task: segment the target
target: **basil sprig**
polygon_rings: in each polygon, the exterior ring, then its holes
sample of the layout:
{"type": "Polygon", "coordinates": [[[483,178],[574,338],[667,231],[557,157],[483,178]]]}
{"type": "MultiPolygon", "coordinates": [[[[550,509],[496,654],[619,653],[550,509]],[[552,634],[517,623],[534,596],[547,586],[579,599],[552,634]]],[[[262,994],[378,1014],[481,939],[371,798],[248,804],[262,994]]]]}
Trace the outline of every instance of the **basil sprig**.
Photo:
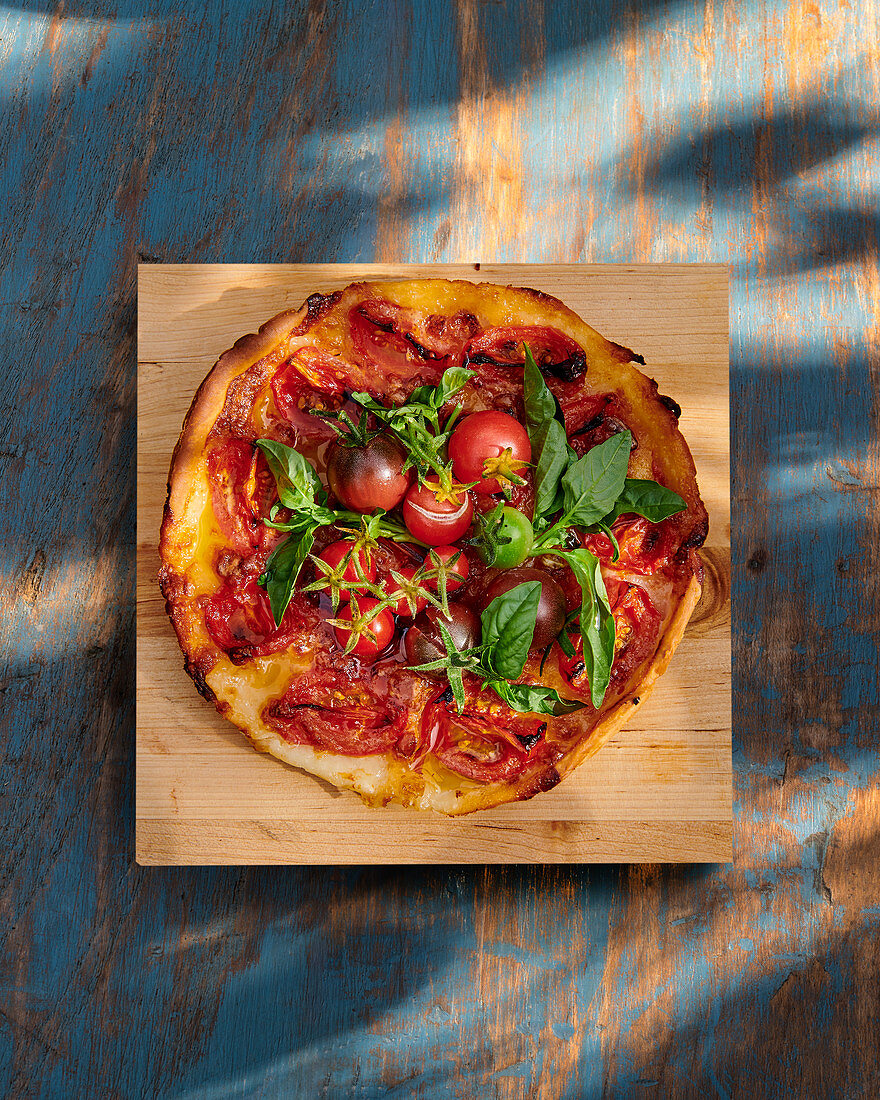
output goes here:
{"type": "Polygon", "coordinates": [[[547,518],[561,507],[559,483],[574,454],[568,444],[562,414],[555,398],[547,386],[529,348],[525,346],[524,397],[527,430],[531,441],[535,491],[534,522],[537,531],[548,524],[547,518]]]}
{"type": "Polygon", "coordinates": [[[481,690],[489,687],[512,709],[522,713],[561,715],[581,708],[583,703],[562,698],[556,690],[542,685],[511,683],[522,675],[534,633],[541,593],[540,581],[530,581],[515,587],[495,598],[481,614],[482,640],[480,645],[460,651],[441,620],[437,620],[447,656],[412,668],[417,671],[446,671],[459,714],[463,712],[466,701],[462,672],[466,671],[482,678],[481,690]]]}
{"type": "Polygon", "coordinates": [[[274,548],[267,561],[259,583],[266,588],[274,621],[279,626],[290,602],[297,577],[313,546],[315,533],[318,528],[335,521],[335,513],[327,507],[327,494],[314,468],[307,459],[294,449],[274,440],[261,439],[257,442],[275,479],[279,500],[278,505],[273,507],[268,525],[288,532],[287,537],[274,548]],[[279,506],[290,510],[293,516],[290,524],[280,524],[273,522],[279,506]]]}
{"type": "Polygon", "coordinates": [[[453,482],[450,464],[443,459],[444,451],[460,409],[454,409],[440,429],[440,410],[474,376],[474,372],[463,367],[450,367],[443,374],[437,386],[421,386],[416,388],[403,405],[386,407],[366,393],[358,392],[352,394],[352,398],[379,421],[404,446],[407,456],[403,471],[414,468],[420,482],[431,476],[436,476],[444,489],[451,490],[453,482]]]}
{"type": "Polygon", "coordinates": [[[314,467],[306,458],[294,449],[274,440],[261,439],[257,442],[275,479],[279,499],[271,508],[269,518],[262,520],[265,524],[288,535],[272,550],[258,582],[267,592],[275,625],[280,625],[292,597],[295,584],[304,563],[311,553],[316,532],[320,527],[334,525],[373,547],[377,538],[382,537],[410,543],[419,543],[405,527],[386,513],[379,510],[369,516],[347,510],[331,509],[327,504],[327,494],[314,467]],[[292,514],[289,522],[275,522],[281,508],[289,510],[292,514]]]}
{"type": "Polygon", "coordinates": [[[535,461],[535,498],[534,523],[536,539],[530,556],[550,554],[563,560],[571,569],[581,588],[580,628],[585,669],[589,680],[592,704],[598,709],[607,692],[615,651],[615,625],[598,558],[586,549],[564,550],[566,535],[571,528],[603,533],[611,540],[615,561],[619,556],[619,547],[610,525],[622,514],[637,514],[657,523],[687,508],[686,503],[678,494],[650,480],[626,478],[633,438],[630,431],[622,431],[578,457],[567,441],[562,414],[531,353],[526,346],[524,377],[525,418],[535,461]]]}

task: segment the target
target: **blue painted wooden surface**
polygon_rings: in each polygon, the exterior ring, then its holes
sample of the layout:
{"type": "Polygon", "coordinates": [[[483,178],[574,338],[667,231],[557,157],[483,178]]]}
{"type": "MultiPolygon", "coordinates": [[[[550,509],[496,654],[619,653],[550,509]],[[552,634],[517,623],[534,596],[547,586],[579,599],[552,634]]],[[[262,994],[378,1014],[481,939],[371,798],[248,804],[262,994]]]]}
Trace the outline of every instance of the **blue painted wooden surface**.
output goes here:
{"type": "Polygon", "coordinates": [[[0,311],[2,315],[3,605],[0,1094],[17,1097],[544,1097],[860,1097],[880,1094],[880,802],[877,753],[880,542],[878,416],[878,66],[876,6],[816,2],[596,3],[259,3],[84,0],[50,9],[28,1],[0,8],[0,311]],[[735,864],[726,868],[333,870],[139,869],[132,859],[135,265],[154,258],[165,262],[368,260],[718,260],[731,264],[734,478],[735,864]]]}

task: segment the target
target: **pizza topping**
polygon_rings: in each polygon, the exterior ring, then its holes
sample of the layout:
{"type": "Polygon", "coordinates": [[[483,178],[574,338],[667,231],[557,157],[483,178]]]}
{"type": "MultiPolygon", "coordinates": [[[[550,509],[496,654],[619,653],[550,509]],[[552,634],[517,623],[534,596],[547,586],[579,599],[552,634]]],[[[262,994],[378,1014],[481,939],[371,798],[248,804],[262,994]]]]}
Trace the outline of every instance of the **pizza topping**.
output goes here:
{"type": "Polygon", "coordinates": [[[343,386],[339,379],[344,376],[345,365],[338,359],[319,349],[310,346],[299,349],[293,356],[289,365],[276,373],[272,380],[271,387],[276,407],[281,415],[294,429],[297,439],[304,443],[316,445],[332,438],[333,432],[326,422],[313,415],[314,412],[327,410],[334,405],[333,398],[343,395],[343,386]]]}
{"type": "Polygon", "coordinates": [[[352,397],[396,438],[408,455],[403,470],[414,469],[420,483],[434,476],[446,490],[453,484],[452,469],[444,454],[454,423],[461,410],[455,407],[446,418],[441,430],[441,411],[472,377],[472,372],[462,368],[450,367],[443,374],[437,386],[420,386],[413,390],[406,402],[400,405],[387,407],[376,401],[367,393],[354,393],[352,397]]]}
{"type": "Polygon", "coordinates": [[[250,582],[236,592],[229,583],[225,584],[218,593],[204,600],[205,623],[211,636],[218,646],[225,651],[261,643],[276,630],[265,591],[258,586],[255,579],[251,578],[250,582]]]}
{"type": "Polygon", "coordinates": [[[517,508],[499,503],[489,512],[478,514],[477,521],[479,532],[474,541],[481,557],[487,566],[508,569],[521,565],[530,554],[534,543],[534,530],[531,522],[525,514],[517,508]]]}
{"type": "Polygon", "coordinates": [[[491,494],[502,492],[509,496],[510,486],[526,484],[523,475],[531,460],[531,444],[525,428],[512,416],[499,411],[484,411],[471,414],[460,421],[451,435],[448,448],[455,476],[463,483],[474,483],[474,491],[481,494],[491,494]]]}
{"type": "Polygon", "coordinates": [[[460,646],[440,617],[435,621],[446,651],[445,655],[415,666],[416,671],[431,672],[443,669],[448,677],[458,711],[462,714],[466,703],[464,673],[477,676],[514,710],[529,713],[559,714],[581,707],[579,702],[563,700],[553,688],[512,683],[522,675],[535,629],[542,585],[534,580],[517,586],[493,599],[481,613],[481,644],[468,647],[460,646]]]}
{"type": "Polygon", "coordinates": [[[359,442],[351,435],[332,442],[327,455],[327,476],[330,489],[345,508],[364,513],[379,509],[389,512],[400,503],[412,480],[411,473],[404,473],[406,455],[400,446],[386,434],[378,434],[359,442]]]}
{"type": "Polygon", "coordinates": [[[322,663],[293,683],[283,697],[266,708],[263,716],[290,743],[311,745],[329,751],[352,756],[362,756],[392,750],[403,732],[406,714],[403,698],[396,704],[388,693],[380,697],[369,683],[359,682],[357,659],[351,658],[352,668],[334,668],[322,663]]]}
{"type": "Polygon", "coordinates": [[[419,325],[420,317],[416,311],[406,309],[386,300],[375,299],[363,302],[351,309],[349,316],[352,337],[355,347],[369,365],[378,367],[387,374],[408,378],[418,373],[438,378],[445,368],[452,365],[450,354],[427,347],[415,337],[413,330],[419,325]]]}
{"type": "Polygon", "coordinates": [[[438,481],[426,481],[410,488],[403,501],[402,514],[407,528],[415,538],[429,545],[447,545],[464,535],[470,528],[473,516],[473,501],[463,486],[454,484],[447,489],[438,481]]]}
{"type": "Polygon", "coordinates": [[[264,499],[264,481],[258,474],[253,444],[245,440],[232,439],[212,450],[208,456],[208,469],[212,490],[212,508],[221,530],[235,553],[239,555],[251,553],[260,546],[261,536],[265,531],[261,521],[261,504],[264,499]]]}
{"type": "Polygon", "coordinates": [[[441,659],[446,655],[442,630],[446,632],[459,650],[469,649],[478,643],[481,626],[475,614],[465,604],[449,603],[447,615],[441,609],[430,607],[418,615],[407,632],[404,645],[406,659],[411,664],[427,663],[441,659]]]}
{"type": "Polygon", "coordinates": [[[433,547],[429,554],[429,560],[443,567],[437,571],[441,581],[429,579],[429,586],[444,582],[447,591],[452,592],[462,587],[470,573],[470,566],[466,554],[455,545],[433,547]]]}
{"type": "Polygon", "coordinates": [[[540,585],[540,592],[533,635],[530,649],[543,650],[556,639],[563,627],[566,615],[566,601],[564,592],[556,580],[546,571],[529,566],[502,571],[490,584],[484,597],[487,605],[497,597],[521,584],[536,582],[540,585]]]}
{"type": "Polygon", "coordinates": [[[382,601],[367,597],[358,597],[352,593],[351,602],[339,611],[337,618],[327,621],[334,626],[337,642],[346,654],[352,652],[363,657],[375,657],[389,646],[394,636],[394,621],[391,613],[382,601]]]}
{"type": "Polygon", "coordinates": [[[501,366],[519,365],[525,363],[524,346],[529,347],[541,371],[555,376],[566,381],[573,381],[581,377],[587,369],[586,356],[583,350],[575,341],[553,328],[533,326],[509,326],[489,329],[468,344],[465,353],[465,363],[501,366]]]}

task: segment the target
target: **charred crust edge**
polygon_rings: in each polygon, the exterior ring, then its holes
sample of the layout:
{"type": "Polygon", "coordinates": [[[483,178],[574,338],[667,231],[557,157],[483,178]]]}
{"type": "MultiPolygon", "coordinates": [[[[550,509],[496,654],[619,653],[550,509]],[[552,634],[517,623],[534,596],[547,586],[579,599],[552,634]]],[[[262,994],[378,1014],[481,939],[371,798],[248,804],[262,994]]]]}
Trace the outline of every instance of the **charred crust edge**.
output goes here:
{"type": "Polygon", "coordinates": [[[658,399],[673,415],[677,419],[681,418],[682,410],[679,404],[669,396],[658,393],[658,399]]]}
{"type": "Polygon", "coordinates": [[[708,517],[705,517],[696,524],[691,532],[682,543],[680,550],[682,552],[700,548],[704,543],[708,535],[709,525],[708,517]]]}
{"type": "Polygon", "coordinates": [[[551,790],[561,782],[561,777],[555,766],[551,765],[534,776],[522,789],[519,796],[520,800],[525,800],[533,797],[538,794],[551,790]]]}
{"type": "Polygon", "coordinates": [[[339,301],[342,295],[342,291],[335,291],[327,295],[315,292],[307,298],[304,304],[307,310],[307,315],[300,328],[303,333],[318,321],[323,314],[339,301]]]}
{"type": "Polygon", "coordinates": [[[217,701],[216,695],[206,682],[205,671],[187,653],[184,660],[184,668],[186,672],[193,680],[200,695],[208,701],[215,704],[217,701]]]}

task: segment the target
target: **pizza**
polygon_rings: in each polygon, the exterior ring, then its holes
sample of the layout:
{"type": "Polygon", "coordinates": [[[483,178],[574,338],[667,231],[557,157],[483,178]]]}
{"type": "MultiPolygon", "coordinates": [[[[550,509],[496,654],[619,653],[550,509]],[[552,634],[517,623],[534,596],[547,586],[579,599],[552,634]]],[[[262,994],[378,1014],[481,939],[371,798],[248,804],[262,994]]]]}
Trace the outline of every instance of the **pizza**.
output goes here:
{"type": "Polygon", "coordinates": [[[160,587],[189,672],[200,693],[258,749],[379,806],[391,803],[453,816],[548,792],[601,747],[637,709],[668,664],[702,590],[701,548],[709,529],[691,455],[677,424],[681,408],[641,371],[642,357],[606,339],[557,299],[528,288],[435,279],[358,284],[310,296],[300,309],[282,312],[221,356],[196,393],[172,458],[160,544],[160,587]]]}

